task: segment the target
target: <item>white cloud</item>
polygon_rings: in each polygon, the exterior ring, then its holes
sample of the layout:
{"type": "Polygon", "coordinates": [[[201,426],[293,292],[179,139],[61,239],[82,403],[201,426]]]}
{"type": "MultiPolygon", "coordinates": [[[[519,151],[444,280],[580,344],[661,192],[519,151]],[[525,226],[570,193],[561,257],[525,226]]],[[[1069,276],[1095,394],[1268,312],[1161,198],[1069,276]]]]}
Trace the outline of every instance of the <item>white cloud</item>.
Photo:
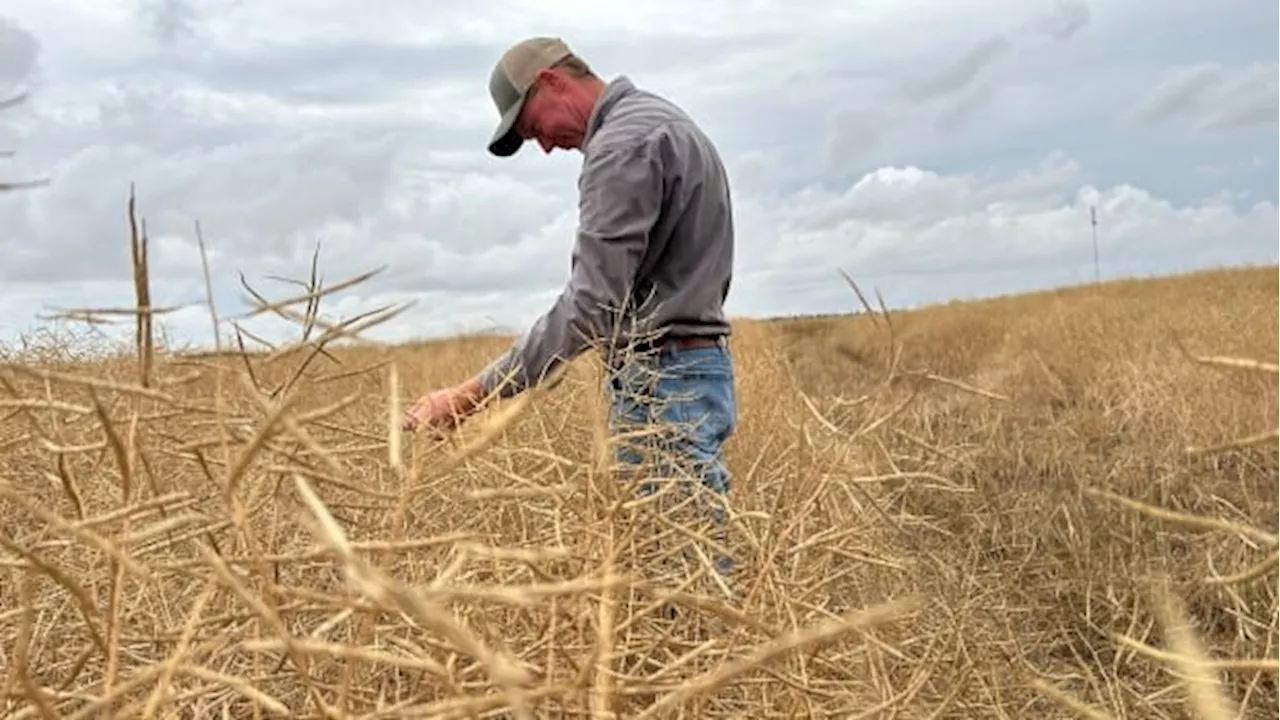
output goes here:
{"type": "Polygon", "coordinates": [[[0,148],[20,151],[0,164],[0,178],[51,177],[49,187],[0,197],[0,342],[29,327],[42,307],[131,303],[124,199],[135,182],[152,240],[152,268],[162,301],[195,306],[166,319],[177,338],[204,343],[210,335],[194,222],[202,223],[222,312],[241,311],[239,273],[278,296],[294,290],[265,278],[304,275],[317,242],[329,282],[386,264],[387,272],[325,308],[344,316],[390,302],[417,301],[413,309],[374,335],[395,338],[498,326],[518,331],[550,303],[566,277],[575,221],[577,156],[546,156],[533,147],[508,162],[483,152],[495,118],[484,90],[491,64],[507,43],[526,34],[552,32],[563,36],[608,77],[623,73],[685,105],[716,138],[735,178],[740,248],[730,310],[747,314],[832,311],[853,307],[837,267],[879,288],[890,302],[908,304],[1091,279],[1088,207],[1098,207],[1104,273],[1150,273],[1220,263],[1275,260],[1276,214],[1274,7],[1255,4],[1211,8],[1189,0],[1171,0],[1158,27],[1138,0],[1026,2],[983,0],[979,7],[907,2],[811,3],[804,14],[778,2],[654,2],[622,15],[589,3],[477,2],[436,8],[395,0],[370,0],[358,8],[332,1],[155,0],[118,6],[72,0],[13,0],[0,27],[0,92],[30,86],[33,101],[0,117],[0,148]],[[1196,43],[1207,28],[1232,33],[1233,43],[1196,43]]]}
{"type": "Polygon", "coordinates": [[[1199,131],[1225,130],[1253,126],[1275,127],[1277,120],[1277,107],[1280,103],[1280,65],[1272,61],[1228,67],[1218,63],[1200,63],[1172,68],[1163,75],[1159,83],[1144,96],[1132,112],[1133,119],[1140,123],[1178,122],[1199,131]]]}

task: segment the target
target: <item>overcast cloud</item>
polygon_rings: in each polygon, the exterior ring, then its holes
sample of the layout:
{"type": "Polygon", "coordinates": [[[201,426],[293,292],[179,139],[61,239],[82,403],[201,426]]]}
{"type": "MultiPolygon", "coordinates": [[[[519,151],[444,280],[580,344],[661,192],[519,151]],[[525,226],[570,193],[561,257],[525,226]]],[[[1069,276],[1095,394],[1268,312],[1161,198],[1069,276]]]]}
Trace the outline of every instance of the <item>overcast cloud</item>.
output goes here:
{"type": "Polygon", "coordinates": [[[318,242],[325,279],[335,281],[387,264],[386,273],[325,306],[331,316],[349,316],[382,304],[415,300],[414,309],[372,334],[386,340],[492,328],[521,330],[549,305],[565,280],[575,225],[577,154],[544,155],[532,145],[510,161],[483,152],[496,118],[485,89],[492,64],[508,44],[529,34],[560,34],[608,79],[621,74],[684,105],[717,140],[734,176],[740,246],[729,310],[736,315],[836,312],[856,307],[838,268],[900,306],[1086,281],[1094,276],[1088,211],[1097,206],[1103,275],[1149,274],[1277,259],[1277,6],[1254,0],[1168,0],[1157,8],[1139,0],[991,0],[952,5],[903,0],[851,3],[811,0],[804,11],[775,0],[653,0],[621,14],[592,3],[477,0],[462,4],[319,0],[116,0],[8,0],[0,11],[0,99],[26,90],[29,101],[0,115],[0,180],[50,179],[45,187],[0,197],[0,343],[32,328],[52,308],[130,304],[132,294],[125,203],[132,182],[151,235],[156,302],[192,306],[164,321],[177,341],[206,345],[212,339],[194,223],[202,226],[222,314],[244,310],[238,274],[276,297],[295,291],[268,276],[303,277],[318,242]]]}

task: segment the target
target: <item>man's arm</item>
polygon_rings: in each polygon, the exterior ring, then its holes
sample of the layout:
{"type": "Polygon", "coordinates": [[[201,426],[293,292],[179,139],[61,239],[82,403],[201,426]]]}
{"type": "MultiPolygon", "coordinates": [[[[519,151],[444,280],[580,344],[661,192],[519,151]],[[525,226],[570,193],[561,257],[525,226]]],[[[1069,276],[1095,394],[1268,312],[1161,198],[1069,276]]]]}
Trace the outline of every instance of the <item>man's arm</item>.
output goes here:
{"type": "Polygon", "coordinates": [[[510,349],[484,369],[470,385],[483,396],[498,388],[500,397],[510,397],[542,381],[555,367],[586,349],[592,340],[609,337],[619,314],[618,310],[628,299],[652,229],[661,211],[664,187],[662,169],[648,142],[592,153],[580,177],[579,230],[571,262],[571,278],[555,302],[510,349]]]}

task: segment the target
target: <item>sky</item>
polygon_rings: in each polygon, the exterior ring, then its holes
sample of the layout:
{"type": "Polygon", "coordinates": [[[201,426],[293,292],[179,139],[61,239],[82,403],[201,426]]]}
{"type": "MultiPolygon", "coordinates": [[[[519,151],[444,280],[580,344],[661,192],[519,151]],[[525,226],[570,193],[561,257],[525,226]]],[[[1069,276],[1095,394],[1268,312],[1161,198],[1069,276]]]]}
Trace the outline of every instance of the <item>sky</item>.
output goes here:
{"type": "MultiPolygon", "coordinates": [[[[334,321],[403,302],[408,309],[370,332],[370,339],[392,341],[488,330],[520,332],[548,308],[569,276],[581,155],[527,147],[513,159],[494,158],[484,150],[498,116],[487,94],[488,74],[505,47],[531,34],[560,36],[607,80],[623,76],[684,106],[718,145],[732,176],[737,231],[736,268],[727,310],[733,317],[840,312],[859,309],[840,270],[896,308],[1087,282],[1095,273],[1090,210],[1096,207],[1099,266],[1103,279],[1277,261],[1277,4],[1252,0],[1165,0],[1157,13],[1149,0],[977,0],[953,5],[910,0],[784,2],[771,0],[637,0],[625,13],[581,1],[475,0],[466,3],[312,0],[7,0],[0,9],[0,99],[26,92],[27,101],[0,113],[0,181],[48,180],[44,186],[0,194],[0,344],[49,324],[48,314],[67,308],[131,306],[134,301],[126,203],[132,186],[148,230],[154,303],[181,308],[159,320],[169,343],[209,347],[214,338],[196,224],[204,241],[215,303],[223,321],[249,309],[241,280],[272,299],[294,296],[319,246],[319,270],[328,284],[384,267],[380,274],[322,302],[321,313],[334,321]]],[[[255,319],[244,326],[274,341],[298,337],[296,325],[255,319]]]]}

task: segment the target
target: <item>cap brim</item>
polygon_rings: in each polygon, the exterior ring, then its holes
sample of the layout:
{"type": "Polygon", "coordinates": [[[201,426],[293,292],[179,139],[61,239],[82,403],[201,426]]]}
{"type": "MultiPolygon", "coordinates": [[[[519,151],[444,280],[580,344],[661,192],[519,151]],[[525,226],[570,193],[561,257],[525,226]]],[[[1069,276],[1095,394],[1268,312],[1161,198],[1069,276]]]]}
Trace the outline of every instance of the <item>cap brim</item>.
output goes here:
{"type": "Polygon", "coordinates": [[[517,102],[504,113],[492,137],[488,147],[490,153],[499,157],[508,157],[515,154],[523,145],[524,140],[516,131],[514,126],[524,104],[527,94],[522,94],[517,102]]]}

